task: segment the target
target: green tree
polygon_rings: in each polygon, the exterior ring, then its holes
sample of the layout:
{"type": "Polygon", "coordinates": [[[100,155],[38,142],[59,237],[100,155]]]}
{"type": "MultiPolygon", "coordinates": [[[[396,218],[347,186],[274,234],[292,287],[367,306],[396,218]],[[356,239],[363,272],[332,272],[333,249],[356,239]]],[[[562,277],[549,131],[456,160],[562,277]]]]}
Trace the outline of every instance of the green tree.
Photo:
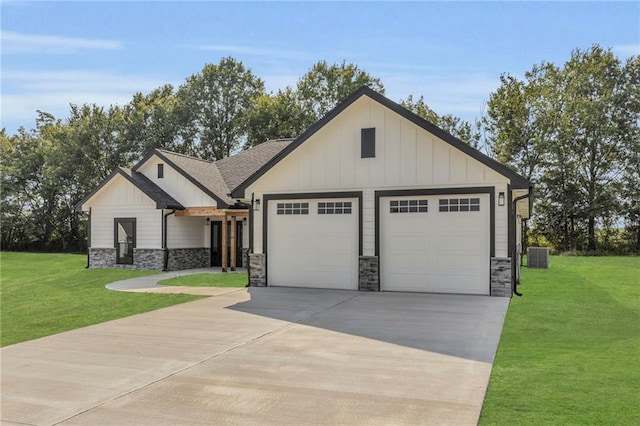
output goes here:
{"type": "Polygon", "coordinates": [[[256,98],[251,108],[247,110],[246,122],[247,138],[247,146],[254,146],[271,139],[288,138],[298,137],[308,127],[313,124],[314,118],[305,112],[297,94],[288,86],[286,89],[270,95],[265,94],[256,98]]]}
{"type": "Polygon", "coordinates": [[[421,95],[418,100],[414,100],[413,95],[409,95],[407,99],[400,102],[402,106],[451,134],[461,140],[477,148],[481,138],[480,123],[472,123],[450,114],[440,116],[428,106],[421,95]]]}
{"type": "Polygon", "coordinates": [[[384,95],[384,86],[378,78],[374,78],[355,64],[347,64],[345,60],[339,64],[330,65],[325,61],[319,61],[297,82],[297,92],[306,113],[313,117],[315,122],[321,118],[360,87],[365,85],[384,95]]]}
{"type": "Polygon", "coordinates": [[[179,136],[193,147],[191,153],[210,160],[215,160],[227,157],[234,151],[242,146],[246,137],[246,112],[260,95],[264,94],[264,83],[240,62],[230,57],[222,59],[219,64],[207,64],[200,73],[192,75],[178,90],[176,115],[180,129],[179,136]]]}

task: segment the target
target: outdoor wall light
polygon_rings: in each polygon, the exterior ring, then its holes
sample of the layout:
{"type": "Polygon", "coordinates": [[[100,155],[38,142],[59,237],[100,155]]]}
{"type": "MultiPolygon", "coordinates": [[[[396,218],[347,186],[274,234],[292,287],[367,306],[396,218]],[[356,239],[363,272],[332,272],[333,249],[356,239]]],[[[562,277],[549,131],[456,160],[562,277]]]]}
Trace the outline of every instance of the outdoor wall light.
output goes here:
{"type": "Polygon", "coordinates": [[[260,209],[260,199],[255,199],[254,202],[254,211],[259,211],[260,209]]]}
{"type": "Polygon", "coordinates": [[[210,218],[207,217],[206,220],[206,226],[209,226],[210,224],[210,218]]]}
{"type": "Polygon", "coordinates": [[[498,205],[500,206],[504,206],[505,204],[505,193],[503,192],[499,192],[498,199],[498,205]]]}

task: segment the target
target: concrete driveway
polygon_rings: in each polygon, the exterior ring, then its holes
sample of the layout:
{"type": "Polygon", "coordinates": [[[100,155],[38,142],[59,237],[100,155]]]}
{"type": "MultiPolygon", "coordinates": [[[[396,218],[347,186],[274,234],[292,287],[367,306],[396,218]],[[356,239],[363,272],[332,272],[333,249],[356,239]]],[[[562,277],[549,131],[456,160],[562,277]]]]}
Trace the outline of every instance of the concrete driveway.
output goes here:
{"type": "Polygon", "coordinates": [[[326,424],[456,424],[477,424],[509,299],[492,297],[396,293],[378,293],[280,288],[253,288],[231,291],[204,299],[2,348],[2,424],[52,425],[275,424],[281,425],[326,424]]]}

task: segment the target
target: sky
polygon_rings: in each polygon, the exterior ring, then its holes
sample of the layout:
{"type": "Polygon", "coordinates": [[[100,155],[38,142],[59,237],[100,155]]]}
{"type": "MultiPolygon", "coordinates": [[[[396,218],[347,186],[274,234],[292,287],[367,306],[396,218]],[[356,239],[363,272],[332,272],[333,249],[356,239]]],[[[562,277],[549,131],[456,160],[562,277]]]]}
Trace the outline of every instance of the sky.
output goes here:
{"type": "Polygon", "coordinates": [[[0,0],[1,124],[12,135],[19,127],[34,128],[38,109],[64,120],[69,114],[69,104],[93,103],[104,106],[126,104],[136,92],[146,93],[169,82],[177,88],[187,77],[201,71],[206,63],[218,63],[222,57],[233,56],[264,81],[268,92],[294,85],[318,61],[353,63],[382,81],[388,97],[395,101],[423,96],[426,103],[439,114],[453,114],[470,121],[482,115],[491,92],[497,90],[501,73],[522,77],[535,64],[546,61],[561,65],[569,59],[573,49],[587,50],[595,43],[610,49],[621,59],[640,54],[640,2],[247,2],[187,2],[119,1],[33,2],[0,0]]]}

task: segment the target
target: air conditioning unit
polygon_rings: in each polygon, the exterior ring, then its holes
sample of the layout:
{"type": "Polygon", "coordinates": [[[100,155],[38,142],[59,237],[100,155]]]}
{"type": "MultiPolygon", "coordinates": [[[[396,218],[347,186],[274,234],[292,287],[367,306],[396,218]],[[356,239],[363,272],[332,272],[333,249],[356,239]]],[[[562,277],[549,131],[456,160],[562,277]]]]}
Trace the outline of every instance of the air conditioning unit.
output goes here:
{"type": "Polygon", "coordinates": [[[549,268],[549,247],[528,247],[527,254],[527,266],[530,268],[549,268]]]}

